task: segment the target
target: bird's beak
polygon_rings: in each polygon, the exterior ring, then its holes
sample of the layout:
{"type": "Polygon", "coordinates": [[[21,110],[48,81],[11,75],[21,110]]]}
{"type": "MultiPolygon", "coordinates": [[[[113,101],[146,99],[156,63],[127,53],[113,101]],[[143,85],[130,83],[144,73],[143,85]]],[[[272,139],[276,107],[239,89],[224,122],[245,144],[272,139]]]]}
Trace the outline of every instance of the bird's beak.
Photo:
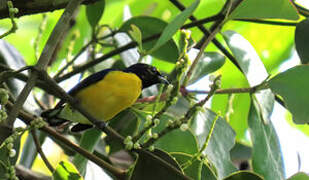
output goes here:
{"type": "Polygon", "coordinates": [[[170,84],[168,80],[163,76],[159,76],[159,79],[160,83],[169,84],[170,84]]]}

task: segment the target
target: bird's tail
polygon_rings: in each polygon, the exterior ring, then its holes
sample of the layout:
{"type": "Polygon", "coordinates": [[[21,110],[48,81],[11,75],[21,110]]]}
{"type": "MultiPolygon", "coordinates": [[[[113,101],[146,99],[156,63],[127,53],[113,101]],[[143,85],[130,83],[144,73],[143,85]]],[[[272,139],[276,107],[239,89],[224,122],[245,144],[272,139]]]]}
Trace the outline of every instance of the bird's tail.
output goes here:
{"type": "Polygon", "coordinates": [[[41,117],[45,118],[46,120],[50,126],[58,126],[66,122],[68,122],[68,120],[61,118],[59,116],[60,113],[63,108],[64,107],[59,107],[57,108],[51,109],[44,111],[41,113],[41,117]]]}

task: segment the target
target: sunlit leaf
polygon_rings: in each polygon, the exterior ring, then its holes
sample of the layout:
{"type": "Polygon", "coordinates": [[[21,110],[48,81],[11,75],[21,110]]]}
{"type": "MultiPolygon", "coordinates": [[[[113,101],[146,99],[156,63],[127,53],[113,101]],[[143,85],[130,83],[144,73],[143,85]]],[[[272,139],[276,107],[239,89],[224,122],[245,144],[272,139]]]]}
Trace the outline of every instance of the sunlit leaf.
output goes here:
{"type": "Polygon", "coordinates": [[[293,121],[298,124],[304,124],[309,122],[309,110],[308,112],[309,103],[308,98],[309,100],[309,85],[307,79],[305,78],[309,76],[309,65],[299,65],[281,73],[269,80],[268,84],[272,91],[282,96],[286,104],[288,110],[292,113],[293,117],[293,121]]]}
{"type": "Polygon", "coordinates": [[[53,174],[53,180],[83,180],[83,179],[80,175],[78,171],[73,164],[67,161],[61,161],[57,166],[53,174]]]}
{"type": "Polygon", "coordinates": [[[198,0],[196,0],[196,1],[183,11],[170,22],[165,28],[162,33],[160,37],[154,46],[150,51],[156,50],[172,38],[172,37],[177,31],[185,22],[191,15],[197,7],[200,1],[198,0]]]}
{"type": "MultiPolygon", "coordinates": [[[[196,160],[190,165],[184,169],[185,174],[192,178],[192,179],[211,180],[215,180],[217,179],[216,176],[209,166],[202,161],[198,160],[196,160]]],[[[190,159],[191,161],[192,155],[187,154],[183,153],[171,153],[172,156],[176,158],[177,162],[182,165],[189,161],[190,159]]]]}
{"type": "MultiPolygon", "coordinates": [[[[152,17],[146,16],[138,16],[132,18],[127,21],[121,26],[119,30],[122,32],[126,32],[128,33],[131,29],[131,25],[133,24],[140,29],[143,38],[146,38],[156,34],[161,33],[168,24],[160,19],[152,17]]],[[[151,55],[159,59],[164,60],[170,62],[176,62],[179,53],[175,42],[171,39],[164,44],[164,45],[155,51],[151,53],[151,55]]],[[[146,43],[143,43],[143,49],[147,51],[151,49],[155,44],[158,41],[155,39],[146,43]]]]}
{"type": "Polygon", "coordinates": [[[265,124],[261,117],[259,110],[259,105],[254,101],[252,101],[249,114],[248,120],[250,135],[252,142],[253,146],[252,157],[252,166],[254,171],[262,176],[266,179],[280,180],[284,178],[284,168],[280,146],[278,138],[274,128],[271,121],[268,121],[268,124],[265,124]]]}
{"type": "MultiPolygon", "coordinates": [[[[244,38],[239,34],[235,32],[231,31],[224,32],[224,37],[229,47],[235,56],[238,63],[242,71],[246,77],[251,87],[255,86],[260,84],[268,78],[268,74],[264,65],[256,52],[251,44],[244,38]],[[257,71],[259,75],[257,77],[257,71]]],[[[254,94],[258,103],[260,104],[261,112],[264,120],[268,119],[270,115],[270,112],[272,112],[274,100],[274,96],[270,90],[263,90],[255,93],[254,94]]]]}
{"type": "MultiPolygon", "coordinates": [[[[95,147],[100,139],[102,132],[101,130],[96,129],[92,128],[94,129],[90,129],[83,133],[83,134],[80,141],[80,147],[84,148],[86,150],[91,153],[93,152],[95,147]]],[[[88,159],[78,153],[74,156],[72,163],[74,164],[81,174],[85,174],[86,172],[87,165],[88,159]]]]}
{"type": "Polygon", "coordinates": [[[217,117],[217,114],[207,109],[205,112],[199,112],[194,119],[192,123],[192,128],[194,133],[197,137],[200,148],[204,144],[205,140],[208,135],[213,122],[217,118],[218,118],[215,125],[211,138],[207,147],[205,153],[210,161],[217,169],[218,178],[221,179],[224,177],[237,170],[231,161],[230,156],[230,151],[234,145],[235,137],[235,133],[226,121],[226,120],[220,117],[217,117]]]}
{"type": "Polygon", "coordinates": [[[297,20],[299,17],[296,9],[289,0],[270,0],[272,1],[266,0],[245,0],[247,1],[243,1],[231,15],[231,18],[275,18],[280,19],[297,20]]]}
{"type": "Polygon", "coordinates": [[[182,152],[190,154],[194,154],[194,153],[198,152],[197,143],[197,142],[194,136],[190,131],[191,130],[183,131],[179,130],[181,129],[177,129],[170,132],[156,141],[154,145],[156,147],[164,150],[168,152],[182,152]]]}
{"type": "Polygon", "coordinates": [[[86,10],[87,19],[92,28],[94,29],[98,23],[102,16],[104,11],[105,5],[105,0],[99,0],[95,3],[87,5],[86,10]]]}

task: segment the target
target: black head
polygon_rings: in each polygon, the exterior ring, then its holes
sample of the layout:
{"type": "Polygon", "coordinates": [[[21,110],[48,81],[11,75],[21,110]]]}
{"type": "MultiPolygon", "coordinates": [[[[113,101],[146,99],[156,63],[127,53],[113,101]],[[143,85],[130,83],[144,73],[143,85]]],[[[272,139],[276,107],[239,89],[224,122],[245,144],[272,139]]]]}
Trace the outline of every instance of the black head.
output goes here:
{"type": "Polygon", "coordinates": [[[137,63],[125,69],[124,72],[130,72],[135,74],[142,80],[142,84],[143,88],[146,88],[152,85],[159,83],[164,83],[168,84],[168,82],[161,74],[156,68],[150,65],[141,63],[137,63]]]}

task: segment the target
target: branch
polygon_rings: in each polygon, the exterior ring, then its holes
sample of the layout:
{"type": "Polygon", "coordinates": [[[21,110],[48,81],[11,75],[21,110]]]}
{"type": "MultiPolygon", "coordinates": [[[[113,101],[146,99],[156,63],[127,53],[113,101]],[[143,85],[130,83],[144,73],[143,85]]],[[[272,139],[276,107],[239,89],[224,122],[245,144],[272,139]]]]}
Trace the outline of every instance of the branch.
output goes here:
{"type": "Polygon", "coordinates": [[[32,135],[34,140],[37,151],[40,155],[47,168],[48,168],[51,173],[55,172],[54,171],[54,169],[50,162],[49,162],[42,149],[40,143],[36,134],[36,133],[35,129],[32,129],[31,132],[32,135]]]}
{"type": "MultiPolygon", "coordinates": [[[[114,167],[108,163],[104,161],[98,157],[87,151],[74,143],[73,143],[65,137],[57,132],[53,129],[48,126],[45,126],[40,129],[41,130],[48,134],[52,137],[58,140],[68,147],[70,149],[82,155],[96,164],[102,168],[103,168],[110,172],[115,176],[121,178],[125,177],[125,171],[123,171],[114,167]]],[[[18,117],[24,122],[29,125],[31,121],[32,121],[37,117],[23,110],[21,110],[18,117]]],[[[7,105],[7,109],[11,109],[13,105],[10,101],[7,105]]]]}
{"type": "MultiPolygon", "coordinates": [[[[70,0],[62,0],[57,2],[59,3],[55,3],[55,0],[43,0],[45,1],[39,0],[26,0],[28,1],[22,0],[14,0],[14,7],[18,8],[19,12],[15,15],[15,17],[19,17],[21,16],[39,13],[50,12],[56,10],[65,8],[68,4],[70,0]]],[[[9,16],[8,9],[7,11],[6,5],[6,1],[0,1],[0,19],[8,18],[9,16]]],[[[89,4],[97,2],[99,0],[86,0],[82,3],[85,4],[89,4]]]]}
{"type": "MultiPolygon", "coordinates": [[[[61,38],[62,32],[66,31],[67,28],[70,20],[72,17],[75,11],[79,5],[83,0],[70,0],[70,1],[58,22],[57,23],[45,46],[41,55],[35,67],[36,68],[40,70],[45,70],[54,51],[57,45],[61,38]]],[[[14,106],[9,113],[7,120],[6,120],[9,125],[13,125],[15,120],[18,115],[19,110],[21,109],[25,101],[29,95],[32,89],[35,85],[38,78],[38,73],[34,70],[30,75],[26,85],[25,86],[18,97],[14,105],[14,106]]]]}
{"type": "Polygon", "coordinates": [[[52,178],[48,176],[43,175],[43,174],[32,171],[31,170],[24,167],[20,165],[16,165],[15,169],[16,171],[16,175],[19,179],[26,180],[52,180],[52,178]]]}

